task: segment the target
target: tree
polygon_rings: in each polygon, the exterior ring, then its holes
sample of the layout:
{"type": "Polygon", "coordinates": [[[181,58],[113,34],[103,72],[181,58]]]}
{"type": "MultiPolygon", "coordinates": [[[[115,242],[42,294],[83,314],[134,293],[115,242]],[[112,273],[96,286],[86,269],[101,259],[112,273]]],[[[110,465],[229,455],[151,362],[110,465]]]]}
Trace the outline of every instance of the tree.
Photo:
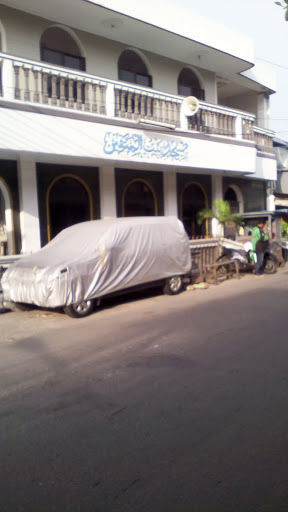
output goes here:
{"type": "Polygon", "coordinates": [[[285,20],[288,21],[288,0],[282,0],[281,2],[277,1],[274,3],[279,6],[285,10],[285,20]]]}
{"type": "Polygon", "coordinates": [[[197,221],[200,226],[205,219],[211,219],[215,218],[223,228],[227,222],[233,223],[237,230],[243,223],[243,219],[240,214],[232,213],[231,211],[229,202],[224,200],[215,200],[214,208],[210,209],[204,209],[198,212],[197,217],[197,221]]]}

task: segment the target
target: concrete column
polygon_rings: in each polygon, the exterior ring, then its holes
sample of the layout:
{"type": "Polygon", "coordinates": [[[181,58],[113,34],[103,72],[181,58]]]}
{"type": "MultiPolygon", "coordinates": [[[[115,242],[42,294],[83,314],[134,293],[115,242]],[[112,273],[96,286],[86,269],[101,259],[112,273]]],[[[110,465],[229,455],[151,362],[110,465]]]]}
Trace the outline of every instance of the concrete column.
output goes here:
{"type": "Polygon", "coordinates": [[[242,117],[239,115],[237,115],[235,121],[235,131],[236,139],[243,139],[242,126],[242,117]]]}
{"type": "Polygon", "coordinates": [[[163,173],[164,191],[164,216],[178,216],[177,194],[176,175],[176,171],[169,170],[163,173]]]}
{"type": "Polygon", "coordinates": [[[2,68],[2,94],[5,99],[14,100],[15,98],[14,70],[12,60],[7,59],[3,59],[2,68]]]}
{"type": "Polygon", "coordinates": [[[275,211],[275,198],[274,193],[273,182],[271,181],[272,182],[268,182],[266,186],[266,207],[268,211],[275,211]]]}
{"type": "Polygon", "coordinates": [[[40,232],[39,217],[37,188],[36,171],[36,167],[35,160],[29,157],[22,155],[18,163],[19,198],[20,204],[20,224],[22,244],[22,253],[27,254],[34,252],[40,249],[41,245],[40,238],[40,232]]]}
{"type": "Polygon", "coordinates": [[[115,92],[114,85],[112,84],[107,84],[106,91],[106,114],[108,117],[112,117],[115,118],[115,92]]]}
{"type": "MultiPolygon", "coordinates": [[[[221,200],[223,199],[223,195],[222,176],[220,175],[213,175],[212,173],[212,205],[214,209],[215,200],[221,200]]],[[[223,230],[223,228],[216,219],[212,219],[212,236],[218,237],[224,235],[223,230]]]]}
{"type": "Polygon", "coordinates": [[[188,118],[184,113],[182,107],[180,110],[180,128],[185,131],[188,130],[188,118]]]}
{"type": "Polygon", "coordinates": [[[257,126],[258,126],[262,128],[269,129],[270,121],[269,101],[269,97],[264,93],[262,93],[257,95],[257,126]]]}
{"type": "Polygon", "coordinates": [[[104,166],[99,168],[100,195],[100,214],[102,219],[106,218],[117,217],[116,208],[116,199],[115,178],[114,167],[110,166],[104,166]]]}

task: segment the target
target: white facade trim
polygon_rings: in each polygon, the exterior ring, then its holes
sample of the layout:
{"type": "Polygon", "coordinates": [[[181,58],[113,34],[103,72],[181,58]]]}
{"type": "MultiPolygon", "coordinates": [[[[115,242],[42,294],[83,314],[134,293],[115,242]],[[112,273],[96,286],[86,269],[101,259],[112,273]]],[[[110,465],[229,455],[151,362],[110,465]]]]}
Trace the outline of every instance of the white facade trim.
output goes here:
{"type": "Polygon", "coordinates": [[[19,159],[18,166],[19,196],[20,204],[20,221],[22,240],[22,247],[21,252],[27,254],[34,252],[40,249],[41,245],[40,238],[39,213],[37,192],[36,169],[35,160],[29,155],[24,155],[22,154],[19,159]]]}
{"type": "Polygon", "coordinates": [[[252,174],[255,172],[256,158],[256,150],[254,144],[240,145],[234,144],[232,139],[227,144],[220,138],[211,140],[204,138],[182,137],[177,134],[170,135],[159,131],[136,130],[118,126],[97,124],[75,119],[44,115],[37,113],[0,108],[0,151],[29,152],[33,154],[78,157],[85,157],[108,162],[118,162],[127,163],[131,166],[136,163],[140,164],[176,166],[185,169],[196,168],[252,174]]]}
{"type": "MultiPolygon", "coordinates": [[[[215,204],[215,200],[222,200],[223,198],[223,193],[222,176],[220,175],[212,175],[212,208],[214,208],[215,204]]],[[[212,236],[219,237],[224,236],[224,229],[222,225],[220,224],[216,218],[213,218],[211,222],[212,228],[212,236]]]]}
{"type": "Polygon", "coordinates": [[[169,170],[171,171],[163,173],[164,189],[164,216],[178,216],[177,192],[176,171],[169,170]]]}
{"type": "Polygon", "coordinates": [[[99,175],[100,197],[100,213],[101,219],[117,217],[116,208],[115,176],[114,167],[112,166],[103,166],[99,168],[99,175]]]}

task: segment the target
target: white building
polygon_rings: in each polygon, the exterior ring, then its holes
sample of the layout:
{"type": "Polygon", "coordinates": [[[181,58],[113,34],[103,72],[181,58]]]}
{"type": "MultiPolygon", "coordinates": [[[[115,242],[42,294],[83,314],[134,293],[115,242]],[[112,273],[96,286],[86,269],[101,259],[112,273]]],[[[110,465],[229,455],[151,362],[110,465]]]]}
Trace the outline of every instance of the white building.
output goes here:
{"type": "Polygon", "coordinates": [[[177,7],[158,1],[134,2],[126,0],[5,0],[0,5],[0,213],[6,224],[8,236],[8,254],[34,252],[67,225],[89,219],[133,215],[178,215],[183,221],[191,238],[217,233],[217,224],[197,226],[196,211],[212,205],[213,200],[224,197],[240,212],[274,207],[270,181],[276,179],[276,163],[269,124],[269,95],[275,91],[274,77],[255,64],[253,41],[177,7]],[[188,117],[183,101],[188,95],[199,99],[199,111],[188,117]]]}

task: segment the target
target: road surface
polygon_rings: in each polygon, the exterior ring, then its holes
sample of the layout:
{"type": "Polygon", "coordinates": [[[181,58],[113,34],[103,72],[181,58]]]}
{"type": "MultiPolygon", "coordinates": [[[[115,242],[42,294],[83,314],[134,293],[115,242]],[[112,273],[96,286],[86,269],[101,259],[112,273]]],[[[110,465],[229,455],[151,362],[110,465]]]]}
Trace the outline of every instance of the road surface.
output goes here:
{"type": "Polygon", "coordinates": [[[25,313],[0,313],[0,512],[7,512],[252,512],[286,512],[288,508],[288,345],[287,327],[288,268],[274,275],[261,278],[251,276],[173,297],[159,295],[141,296],[141,300],[109,303],[104,309],[85,319],[75,320],[59,313],[35,310],[25,313]]]}

